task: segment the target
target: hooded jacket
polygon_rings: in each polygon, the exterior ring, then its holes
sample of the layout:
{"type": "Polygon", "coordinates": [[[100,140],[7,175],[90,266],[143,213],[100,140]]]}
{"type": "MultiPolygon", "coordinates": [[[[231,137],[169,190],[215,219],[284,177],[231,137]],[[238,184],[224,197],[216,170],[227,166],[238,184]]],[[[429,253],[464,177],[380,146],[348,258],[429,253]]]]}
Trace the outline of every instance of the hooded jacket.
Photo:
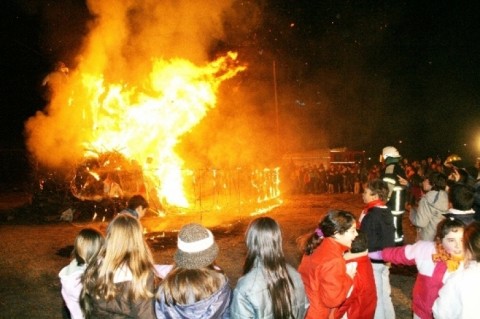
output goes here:
{"type": "Polygon", "coordinates": [[[414,226],[418,227],[418,240],[434,241],[438,223],[445,218],[443,214],[447,213],[448,207],[448,196],[447,192],[442,190],[438,191],[430,190],[420,200],[417,208],[412,208],[410,215],[410,220],[414,226]]]}
{"type": "Polygon", "coordinates": [[[86,268],[85,264],[79,266],[77,260],[73,259],[70,264],[66,266],[60,271],[59,276],[61,283],[61,293],[66,305],[69,310],[72,319],[82,319],[84,318],[79,302],[79,297],[82,289],[81,278],[86,268]]]}
{"type": "Polygon", "coordinates": [[[231,289],[227,279],[223,286],[216,292],[207,298],[194,303],[186,305],[176,304],[167,304],[163,294],[161,293],[157,294],[157,299],[155,303],[155,312],[158,319],[193,319],[191,318],[200,319],[230,319],[230,313],[231,289]]]}

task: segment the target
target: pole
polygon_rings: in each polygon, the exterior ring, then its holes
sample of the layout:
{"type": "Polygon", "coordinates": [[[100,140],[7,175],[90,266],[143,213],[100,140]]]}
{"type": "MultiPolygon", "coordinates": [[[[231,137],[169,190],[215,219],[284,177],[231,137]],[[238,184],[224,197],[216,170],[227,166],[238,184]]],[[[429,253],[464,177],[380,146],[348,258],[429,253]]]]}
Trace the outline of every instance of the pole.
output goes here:
{"type": "Polygon", "coordinates": [[[273,64],[273,74],[274,90],[274,94],[275,114],[276,136],[276,140],[277,154],[280,155],[280,146],[279,127],[279,121],[278,102],[277,90],[276,71],[276,64],[274,59],[273,64]]]}

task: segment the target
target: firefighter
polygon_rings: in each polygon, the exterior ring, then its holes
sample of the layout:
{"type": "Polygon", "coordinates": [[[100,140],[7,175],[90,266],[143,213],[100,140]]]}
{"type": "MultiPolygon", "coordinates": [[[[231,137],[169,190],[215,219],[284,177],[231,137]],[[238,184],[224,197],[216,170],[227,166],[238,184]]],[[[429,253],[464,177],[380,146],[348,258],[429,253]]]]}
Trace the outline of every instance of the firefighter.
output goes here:
{"type": "Polygon", "coordinates": [[[382,180],[386,182],[389,188],[389,192],[387,204],[391,211],[394,218],[395,230],[395,244],[398,246],[403,245],[404,237],[402,223],[402,218],[405,211],[406,193],[406,189],[408,185],[408,181],[406,179],[405,172],[401,165],[401,156],[396,148],[392,146],[383,147],[381,159],[384,163],[384,168],[381,176],[382,180]]]}

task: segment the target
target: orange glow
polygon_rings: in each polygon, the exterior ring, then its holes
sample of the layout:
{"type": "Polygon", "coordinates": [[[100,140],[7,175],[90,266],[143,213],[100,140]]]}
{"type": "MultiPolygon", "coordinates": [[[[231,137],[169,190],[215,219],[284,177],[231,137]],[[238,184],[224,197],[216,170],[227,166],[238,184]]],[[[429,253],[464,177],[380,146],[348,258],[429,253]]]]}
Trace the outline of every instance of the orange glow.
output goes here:
{"type": "MultiPolygon", "coordinates": [[[[269,141],[270,127],[263,125],[263,114],[257,118],[252,110],[263,108],[250,106],[264,90],[256,90],[248,97],[241,93],[229,107],[249,106],[239,120],[229,122],[229,136],[237,136],[239,140],[208,134],[201,130],[199,134],[193,130],[216,106],[221,84],[246,69],[237,59],[237,53],[229,52],[212,60],[212,44],[223,37],[222,18],[231,1],[171,2],[145,0],[120,2],[112,0],[86,0],[93,17],[79,52],[72,52],[73,60],[66,64],[61,63],[44,81],[50,94],[47,107],[30,118],[25,125],[28,150],[42,166],[62,171],[69,179],[72,192],[77,198],[91,200],[106,194],[96,185],[120,176],[127,190],[123,189],[125,197],[139,192],[162,204],[203,209],[212,203],[219,207],[226,204],[219,199],[228,198],[240,203],[251,197],[261,203],[279,196],[279,180],[271,180],[271,172],[258,170],[252,177],[246,168],[234,176],[241,187],[233,183],[231,168],[223,170],[224,176],[217,176],[206,168],[202,172],[189,170],[181,156],[188,160],[188,150],[177,151],[182,148],[181,139],[186,136],[196,140],[197,154],[207,146],[208,161],[224,160],[220,165],[255,163],[269,141]],[[91,158],[98,161],[102,167],[87,164],[91,158]],[[254,118],[262,122],[254,125],[254,118]],[[260,140],[261,136],[263,143],[252,143],[260,140]],[[235,190],[238,196],[231,195],[235,190]]],[[[216,125],[223,125],[222,121],[215,121],[216,125]]]]}
{"type": "MultiPolygon", "coordinates": [[[[163,202],[180,207],[189,207],[183,188],[183,178],[181,173],[183,162],[174,149],[180,137],[191,129],[202,120],[210,109],[215,107],[217,90],[221,82],[233,76],[246,68],[236,63],[236,53],[229,53],[204,66],[197,66],[185,59],[153,60],[151,70],[143,84],[134,86],[120,83],[108,83],[102,75],[84,72],[78,75],[79,83],[68,97],[68,106],[64,108],[65,115],[79,116],[78,121],[82,123],[80,132],[84,150],[109,151],[116,150],[127,158],[135,161],[142,166],[144,174],[155,186],[158,198],[163,202]]],[[[83,156],[90,156],[86,151],[83,156]]]]}

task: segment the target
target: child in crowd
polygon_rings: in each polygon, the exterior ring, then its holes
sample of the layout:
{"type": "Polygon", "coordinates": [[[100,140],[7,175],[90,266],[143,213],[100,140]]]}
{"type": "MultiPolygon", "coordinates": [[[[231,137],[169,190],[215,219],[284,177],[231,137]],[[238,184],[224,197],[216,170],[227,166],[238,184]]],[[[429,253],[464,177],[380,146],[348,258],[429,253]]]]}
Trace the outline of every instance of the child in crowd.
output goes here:
{"type": "Polygon", "coordinates": [[[304,319],[308,302],[301,276],[293,267],[286,263],[282,246],[282,235],[280,227],[276,221],[269,217],[261,217],[252,221],[248,227],[245,239],[247,248],[247,255],[244,265],[244,274],[239,280],[235,289],[231,309],[231,318],[276,319],[274,318],[304,319]]]}
{"type": "Polygon", "coordinates": [[[438,295],[439,290],[450,275],[461,267],[463,256],[463,246],[462,241],[464,230],[464,226],[461,221],[453,218],[448,218],[441,221],[438,225],[438,229],[435,242],[431,241],[417,241],[415,244],[392,248],[384,248],[381,254],[384,260],[395,264],[410,265],[416,265],[418,273],[412,292],[414,319],[432,319],[432,307],[434,302],[438,295]]]}
{"type": "Polygon", "coordinates": [[[466,225],[470,224],[474,219],[475,212],[472,207],[474,202],[474,192],[473,187],[460,183],[454,183],[449,189],[448,195],[450,206],[450,208],[445,215],[447,217],[453,217],[458,219],[462,221],[466,225]]]}
{"type": "Polygon", "coordinates": [[[155,318],[153,297],[154,293],[154,270],[152,254],[143,236],[143,229],[138,219],[128,214],[118,214],[111,222],[108,227],[104,248],[100,252],[89,264],[82,279],[83,287],[80,302],[86,318],[140,318],[151,319],[155,318]]]}
{"type": "Polygon", "coordinates": [[[71,319],[83,319],[84,317],[80,308],[79,299],[82,288],[81,277],[90,261],[96,257],[104,243],[104,237],[99,231],[91,228],[87,228],[81,230],[75,239],[74,246],[72,254],[74,258],[69,265],[65,267],[60,271],[59,275],[61,282],[61,290],[62,296],[69,311],[71,319]]]}
{"type": "Polygon", "coordinates": [[[445,191],[447,178],[443,173],[433,171],[430,173],[426,179],[422,182],[423,189],[426,193],[419,201],[418,207],[412,207],[410,211],[410,220],[413,225],[417,227],[417,240],[434,241],[438,223],[445,218],[442,214],[445,214],[449,207],[448,193],[445,191]]]}
{"type": "Polygon", "coordinates": [[[141,195],[134,195],[129,199],[127,204],[127,208],[126,208],[119,213],[122,213],[129,214],[138,219],[140,219],[144,216],[148,209],[149,205],[146,199],[141,195]]]}
{"type": "Polygon", "coordinates": [[[215,266],[215,262],[219,250],[211,231],[199,224],[193,223],[183,226],[178,235],[177,246],[178,248],[174,256],[175,264],[166,276],[160,285],[156,295],[155,310],[157,318],[176,319],[187,319],[196,318],[200,319],[217,318],[230,318],[230,312],[231,290],[228,279],[222,270],[215,266]]]}
{"type": "MultiPolygon", "coordinates": [[[[360,228],[366,235],[368,239],[368,251],[374,253],[387,247],[391,247],[395,246],[395,228],[393,218],[390,210],[386,205],[386,201],[389,192],[388,185],[383,181],[379,179],[368,181],[364,189],[363,200],[366,205],[360,216],[360,228]]],[[[377,302],[374,319],[395,319],[395,314],[391,297],[391,289],[389,277],[389,268],[385,261],[370,254],[374,275],[377,294],[377,302]]]]}
{"type": "Polygon", "coordinates": [[[454,319],[458,318],[469,319],[474,319],[479,318],[479,312],[478,308],[479,302],[478,296],[480,295],[480,223],[475,221],[466,226],[463,238],[463,243],[465,250],[466,264],[464,269],[460,269],[449,278],[439,292],[439,296],[436,300],[433,306],[433,314],[436,319],[454,319]]]}
{"type": "Polygon", "coordinates": [[[347,261],[347,269],[351,264],[356,265],[357,272],[354,278],[353,286],[353,290],[351,294],[347,299],[340,307],[338,311],[335,315],[336,319],[346,318],[351,319],[373,319],[375,312],[377,299],[375,283],[372,265],[367,253],[368,241],[366,234],[357,229],[358,235],[351,244],[350,254],[345,254],[344,256],[347,261]]]}
{"type": "Polygon", "coordinates": [[[305,319],[322,318],[331,318],[328,316],[333,316],[341,305],[346,299],[352,287],[356,269],[353,267],[347,269],[345,260],[343,257],[344,253],[350,249],[353,241],[357,234],[355,218],[351,213],[344,211],[332,210],[327,213],[323,220],[319,223],[318,227],[309,237],[303,246],[304,255],[299,266],[298,270],[301,275],[310,304],[309,310],[308,308],[305,319]]]}

